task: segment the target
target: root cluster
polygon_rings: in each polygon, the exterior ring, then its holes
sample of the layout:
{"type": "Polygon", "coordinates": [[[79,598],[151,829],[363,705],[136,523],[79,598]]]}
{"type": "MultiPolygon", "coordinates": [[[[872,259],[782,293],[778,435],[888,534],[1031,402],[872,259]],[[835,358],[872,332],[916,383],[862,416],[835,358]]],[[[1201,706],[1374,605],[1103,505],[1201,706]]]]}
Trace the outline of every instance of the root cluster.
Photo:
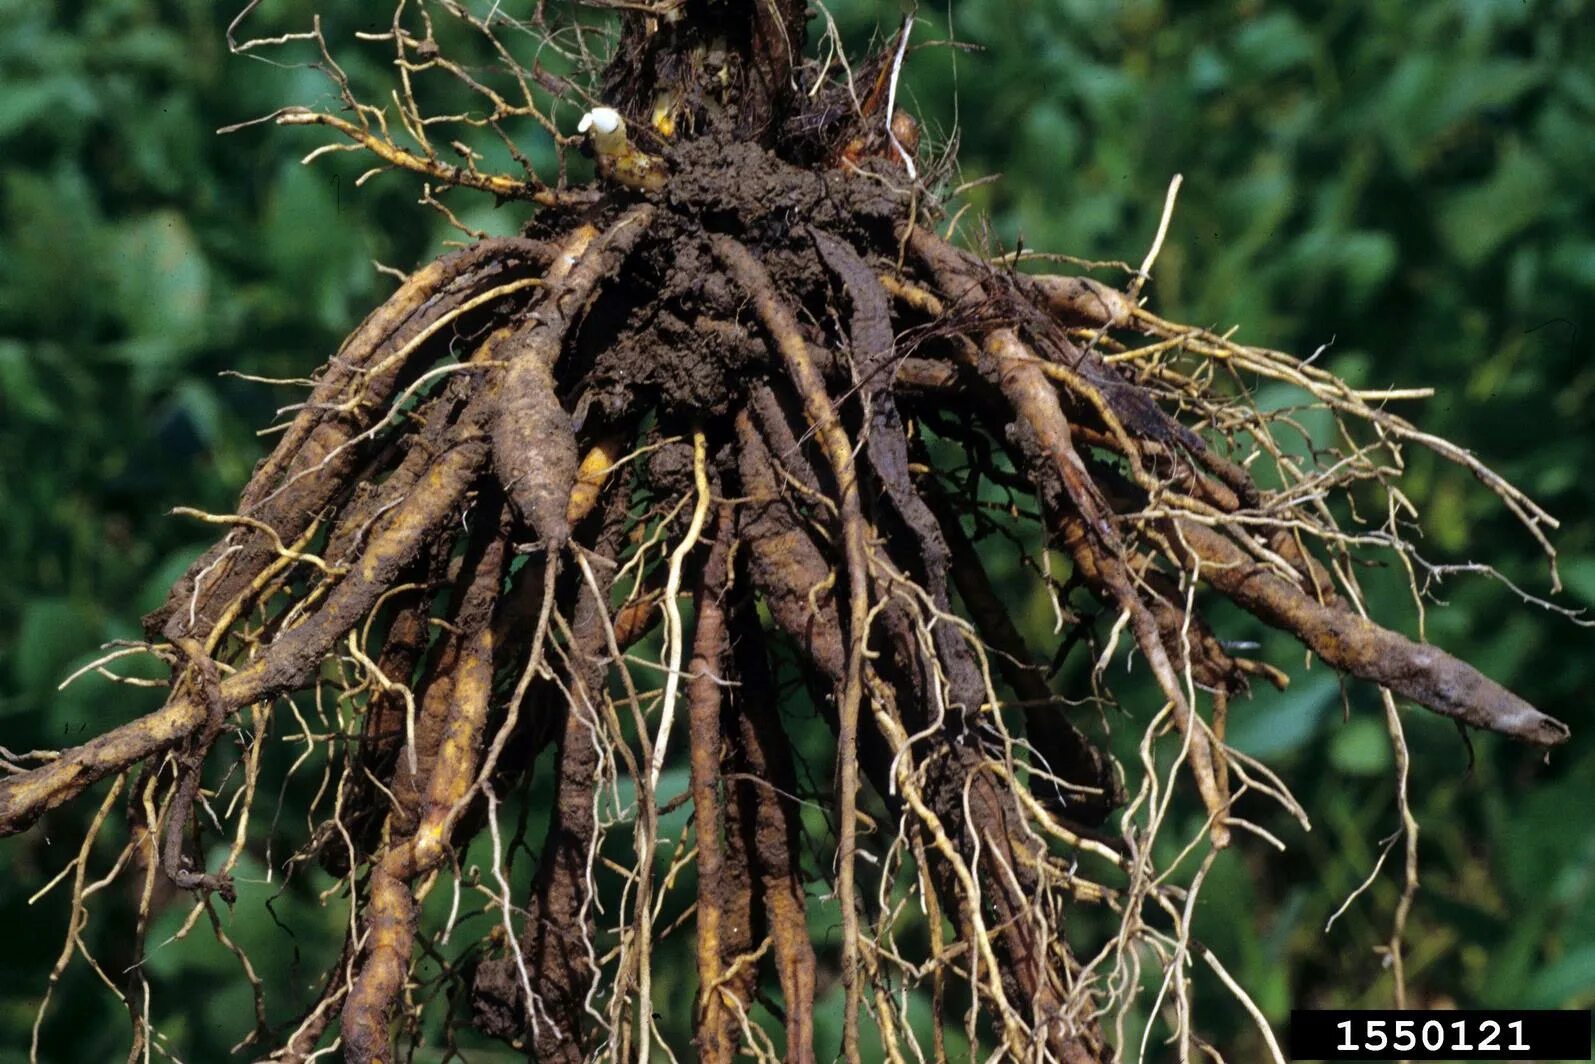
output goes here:
{"type": "MultiPolygon", "coordinates": [[[[212,916],[247,845],[261,749],[276,734],[317,753],[327,770],[289,870],[320,866],[339,878],[350,916],[341,959],[296,1025],[249,1035],[272,1059],[303,1060],[332,1043],[351,1061],[388,1060],[394,1034],[421,1030],[417,958],[442,959],[452,1016],[550,1061],[635,1057],[660,1039],[651,960],[666,936],[696,933],[695,1050],[705,1059],[814,1059],[816,1002],[834,976],[842,986],[845,1054],[944,1058],[953,1037],[1029,1059],[1097,1061],[1122,1034],[1148,964],[1159,968],[1179,1038],[1190,1039],[1189,960],[1196,957],[1262,1019],[1188,921],[1211,856],[1243,835],[1275,841],[1253,818],[1270,802],[1305,820],[1280,779],[1225,744],[1227,714],[1255,681],[1285,686],[1279,667],[1238,655],[1203,619],[1219,598],[1294,636],[1324,664],[1382,687],[1399,744],[1393,695],[1470,725],[1548,747],[1568,731],[1463,662],[1366,618],[1353,570],[1359,551],[1387,548],[1414,569],[1397,480],[1404,446],[1428,446],[1470,466],[1538,536],[1551,518],[1461,450],[1425,435],[1387,408],[1403,394],[1359,392],[1303,361],[1157,318],[1127,293],[1086,278],[1038,276],[950,243],[895,147],[819,153],[800,151],[714,131],[660,146],[670,177],[662,189],[545,189],[475,173],[454,183],[543,204],[522,237],[480,240],[411,274],[330,359],[229,514],[197,515],[226,529],[148,620],[146,651],[171,663],[167,704],[76,749],[41,754],[0,781],[0,833],[16,833],[101,780],[114,780],[93,832],[121,802],[132,828],[117,866],[168,877],[212,916]],[[1285,380],[1334,413],[1341,436],[1308,462],[1274,438],[1290,421],[1251,406],[1245,381],[1285,380]],[[510,892],[504,832],[543,764],[554,795],[529,894],[510,892]],[[1111,660],[1144,661],[1162,701],[1111,715],[1143,733],[1140,764],[1119,765],[1105,743],[1111,660]],[[1151,856],[1174,791],[1190,787],[1207,813],[1195,878],[1177,886],[1151,856]],[[1013,619],[1013,585],[988,568],[1007,555],[1056,605],[1058,644],[1031,646],[1013,619]],[[782,706],[808,694],[835,752],[813,780],[804,722],[782,706]],[[1080,905],[1112,909],[1121,933],[1097,944],[1071,940],[1068,916],[1080,905]],[[1090,688],[1060,696],[1054,676],[1072,649],[1091,656],[1090,688]],[[461,955],[443,947],[474,903],[493,928],[461,955]],[[1388,519],[1342,530],[1338,499],[1382,500],[1388,519]],[[446,925],[421,920],[421,900],[445,888],[458,893],[446,925]],[[203,868],[204,837],[231,821],[227,858],[203,868]],[[690,832],[661,839],[661,816],[689,803],[690,832]],[[840,929],[829,953],[810,936],[818,912],[840,929]],[[930,1000],[930,1039],[910,1021],[910,1001],[930,1000]]],[[[76,864],[74,922],[84,908],[87,843],[76,864]]],[[[424,170],[426,158],[379,155],[385,165],[424,170]]]]}

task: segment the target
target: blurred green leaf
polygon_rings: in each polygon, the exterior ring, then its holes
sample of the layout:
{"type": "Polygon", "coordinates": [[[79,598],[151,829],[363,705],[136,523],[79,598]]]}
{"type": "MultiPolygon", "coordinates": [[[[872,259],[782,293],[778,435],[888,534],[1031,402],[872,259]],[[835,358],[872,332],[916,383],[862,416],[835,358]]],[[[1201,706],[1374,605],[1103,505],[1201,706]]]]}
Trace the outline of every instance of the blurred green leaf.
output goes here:
{"type": "Polygon", "coordinates": [[[35,82],[9,85],[0,82],[0,143],[36,124],[47,125],[59,132],[62,125],[80,121],[97,112],[99,104],[90,86],[78,78],[67,76],[56,76],[35,82]]]}
{"type": "Polygon", "coordinates": [[[1595,834],[1587,824],[1570,825],[1565,815],[1569,794],[1548,787],[1523,796],[1513,810],[1513,828],[1499,843],[1501,856],[1497,863],[1513,896],[1526,902],[1543,900],[1553,884],[1558,869],[1568,862],[1569,857],[1588,849],[1587,844],[1595,834]]]}
{"type": "Polygon", "coordinates": [[[1394,238],[1390,234],[1370,231],[1356,231],[1345,234],[1340,244],[1340,263],[1348,288],[1348,301],[1352,307],[1359,308],[1372,298],[1386,283],[1398,265],[1399,251],[1394,238]]]}
{"type": "Polygon", "coordinates": [[[1393,760],[1389,737],[1382,721],[1368,716],[1354,716],[1351,720],[1335,730],[1330,743],[1329,753],[1331,762],[1337,770],[1351,776],[1375,776],[1387,772],[1393,760]]]}
{"type": "Polygon", "coordinates": [[[1392,156],[1413,171],[1431,156],[1436,140],[1460,123],[1487,108],[1503,108],[1544,81],[1545,72],[1539,65],[1517,59],[1466,57],[1461,62],[1439,51],[1408,50],[1397,63],[1383,88],[1368,97],[1367,106],[1378,108],[1378,126],[1385,135],[1392,156]]]}
{"type": "Polygon", "coordinates": [[[56,598],[43,598],[29,602],[23,609],[18,629],[14,666],[16,678],[28,696],[41,700],[67,677],[69,662],[98,640],[93,616],[80,605],[69,600],[56,598]]]}
{"type": "Polygon", "coordinates": [[[105,254],[107,244],[93,190],[82,172],[60,165],[48,174],[17,170],[4,173],[0,191],[3,196],[6,253],[0,256],[0,322],[20,323],[58,335],[84,334],[95,322],[95,308],[110,267],[105,254]]]}
{"type": "Polygon", "coordinates": [[[1240,67],[1258,75],[1273,75],[1311,60],[1314,51],[1312,36],[1296,16],[1282,9],[1245,22],[1236,34],[1232,46],[1232,51],[1240,67]]]}
{"type": "Polygon", "coordinates": [[[1527,148],[1513,141],[1493,176],[1476,187],[1444,197],[1437,218],[1442,235],[1463,265],[1478,266],[1504,243],[1538,218],[1552,186],[1552,175],[1542,160],[1527,148]]]}
{"type": "Polygon", "coordinates": [[[161,211],[138,219],[122,227],[117,236],[118,309],[132,335],[122,350],[130,360],[159,366],[181,358],[206,340],[206,323],[210,284],[208,263],[185,217],[174,211],[161,211]]]}
{"type": "Polygon", "coordinates": [[[1595,996],[1595,945],[1585,945],[1552,962],[1534,975],[1524,993],[1524,1006],[1532,1008],[1562,1008],[1587,1006],[1595,996]]]}
{"type": "Polygon", "coordinates": [[[279,313],[302,315],[307,312],[326,323],[346,321],[350,315],[350,299],[356,293],[352,281],[358,269],[370,270],[360,253],[360,234],[340,221],[342,196],[354,194],[343,186],[343,179],[328,168],[312,168],[293,162],[284,164],[278,171],[269,196],[263,227],[262,253],[277,275],[298,278],[279,313]]]}
{"type": "Polygon", "coordinates": [[[0,415],[34,421],[44,425],[58,425],[64,418],[64,411],[50,396],[42,385],[36,363],[27,345],[13,340],[0,340],[0,415]]]}
{"type": "Polygon", "coordinates": [[[1580,556],[1563,561],[1560,568],[1564,583],[1568,590],[1590,606],[1595,607],[1595,556],[1580,556]]]}
{"type": "Polygon", "coordinates": [[[1242,752],[1265,761],[1294,753],[1313,737],[1326,713],[1339,696],[1340,684],[1337,678],[1326,670],[1319,670],[1304,678],[1297,678],[1285,692],[1260,694],[1253,703],[1240,703],[1233,709],[1227,742],[1242,752]]]}

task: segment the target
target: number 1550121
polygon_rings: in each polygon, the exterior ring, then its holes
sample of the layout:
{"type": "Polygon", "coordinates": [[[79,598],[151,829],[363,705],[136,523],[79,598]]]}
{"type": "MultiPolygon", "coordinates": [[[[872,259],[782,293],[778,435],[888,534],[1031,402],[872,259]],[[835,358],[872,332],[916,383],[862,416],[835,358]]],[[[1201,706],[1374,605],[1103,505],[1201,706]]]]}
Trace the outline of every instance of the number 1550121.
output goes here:
{"type": "Polygon", "coordinates": [[[1526,1059],[1591,1060],[1591,1015],[1584,1010],[1485,1011],[1295,1010],[1291,1015],[1288,1039],[1290,1054],[1295,1060],[1520,1060],[1526,1059]]]}

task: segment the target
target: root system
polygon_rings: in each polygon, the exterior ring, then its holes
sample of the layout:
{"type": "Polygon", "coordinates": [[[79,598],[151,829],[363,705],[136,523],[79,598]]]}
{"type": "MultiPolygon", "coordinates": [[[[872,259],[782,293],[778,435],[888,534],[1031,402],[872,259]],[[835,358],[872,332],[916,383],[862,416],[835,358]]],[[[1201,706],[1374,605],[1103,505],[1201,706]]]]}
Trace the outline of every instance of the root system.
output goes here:
{"type": "MultiPolygon", "coordinates": [[[[533,206],[521,237],[480,239],[416,271],[347,338],[242,491],[236,513],[199,515],[222,533],[147,620],[144,646],[172,666],[166,705],[73,749],[35,754],[0,781],[0,834],[19,833],[89,789],[113,780],[93,833],[125,814],[134,826],[117,867],[157,869],[205,910],[234,897],[236,861],[259,837],[256,765],[268,743],[304,745],[327,770],[287,870],[331,872],[349,915],[341,960],[298,1023],[254,1031],[252,1052],[299,1061],[334,1043],[350,1061],[392,1060],[394,1038],[422,1037],[416,961],[436,957],[452,972],[449,1015],[549,1061],[643,1058],[661,1036],[654,962],[669,935],[696,934],[695,1052],[703,1059],[816,1059],[816,1012],[831,980],[840,980],[845,1057],[945,1058],[952,1037],[1027,1060],[1096,1061],[1121,1042],[1148,963],[1162,965],[1178,1038],[1192,1038],[1188,959],[1197,957],[1259,1015],[1188,923],[1212,854],[1271,836],[1255,823],[1270,805],[1304,819],[1282,780],[1225,744],[1226,720],[1257,682],[1285,686],[1278,664],[1238,656],[1205,619],[1222,600],[1293,636],[1323,664],[1466,725],[1550,747],[1568,730],[1461,661],[1366,617],[1355,564],[1372,550],[1418,564],[1400,535],[1402,451],[1425,446],[1469,467],[1540,539],[1553,520],[1476,460],[1391,412],[1404,393],[1359,392],[1305,361],[1159,318],[1138,298],[1146,267],[1121,290],[1087,277],[1046,276],[946,237],[936,180],[906,115],[887,112],[898,40],[855,69],[799,56],[803,5],[676,4],[678,21],[627,13],[602,82],[663,187],[492,174],[439,160],[409,84],[424,72],[474,77],[438,54],[433,16],[503,35],[448,2],[400,11],[384,40],[401,59],[401,111],[415,144],[401,149],[371,107],[279,113],[278,123],[322,125],[383,165],[533,206]],[[1282,380],[1334,415],[1337,435],[1304,459],[1242,384],[1282,380]],[[1206,811],[1196,875],[1176,885],[1152,857],[1173,793],[1188,790],[1206,811]],[[1014,594],[1050,595],[1057,623],[1046,646],[1021,629],[1014,594]],[[1092,943],[1070,933],[1078,906],[1111,910],[1120,933],[1092,943]],[[552,796],[541,839],[510,829],[532,790],[552,796]],[[1154,697],[1116,698],[1124,658],[1151,673],[1154,697]],[[527,893],[512,893],[504,862],[512,844],[536,857],[527,893]],[[444,946],[474,904],[484,918],[464,953],[444,946]],[[1385,520],[1348,526],[1341,499],[1384,508],[1385,520]],[[425,918],[423,902],[434,891],[457,892],[446,923],[425,918]],[[1108,725],[1141,742],[1138,762],[1114,759],[1108,725]],[[1072,688],[1057,677],[1071,649],[1095,663],[1072,688]],[[662,836],[662,819],[685,803],[691,816],[679,839],[662,836]],[[907,1003],[928,996],[935,1023],[928,1039],[907,1003]]],[[[571,84],[516,64],[526,103],[484,82],[484,131],[531,114],[569,145],[541,100],[571,84]]],[[[86,842],[71,888],[84,913],[86,842]]]]}

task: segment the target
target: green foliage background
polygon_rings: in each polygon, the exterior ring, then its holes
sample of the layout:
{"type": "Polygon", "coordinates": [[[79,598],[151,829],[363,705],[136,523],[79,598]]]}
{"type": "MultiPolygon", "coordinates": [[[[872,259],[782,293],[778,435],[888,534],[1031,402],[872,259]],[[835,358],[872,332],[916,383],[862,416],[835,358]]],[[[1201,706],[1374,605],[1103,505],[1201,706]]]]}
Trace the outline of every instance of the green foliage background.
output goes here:
{"type": "MultiPolygon", "coordinates": [[[[1434,384],[1439,394],[1406,413],[1470,448],[1559,515],[1566,606],[1595,606],[1594,365],[1595,221],[1595,6],[1583,0],[1424,0],[1399,4],[1018,0],[965,0],[922,13],[915,41],[955,38],[982,51],[917,50],[904,75],[914,106],[943,137],[956,127],[964,176],[1005,175],[969,194],[1004,244],[1137,262],[1150,240],[1171,174],[1186,181],[1151,295],[1165,317],[1240,329],[1240,339],[1306,353],[1333,339],[1320,363],[1366,386],[1434,384]]],[[[299,167],[321,134],[256,127],[222,138],[212,130],[325,92],[315,74],[228,56],[222,31],[234,12],[197,0],[0,0],[0,746],[64,746],[149,708],[150,698],[91,678],[60,694],[55,684],[105,640],[137,637],[137,620],[208,540],[206,528],[164,515],[175,504],[226,512],[263,446],[253,434],[292,393],[221,376],[224,369],[277,378],[308,374],[390,286],[371,260],[412,268],[447,238],[410,177],[389,173],[355,190],[360,164],[344,155],[299,167]]],[[[1575,727],[1573,742],[1550,757],[1477,736],[1474,763],[1450,726],[1416,710],[1407,712],[1424,879],[1409,931],[1409,980],[1420,1003],[1533,1008],[1595,1004],[1595,732],[1586,709],[1595,686],[1591,635],[1480,577],[1456,576],[1440,588],[1427,636],[1575,727]]],[[[1372,692],[1338,683],[1273,637],[1267,650],[1297,678],[1288,694],[1264,692],[1237,710],[1237,742],[1275,763],[1314,819],[1313,833],[1270,821],[1292,848],[1282,858],[1247,844],[1217,866],[1197,928],[1276,1022],[1294,1005],[1386,1005],[1391,986],[1374,948],[1387,933],[1398,888],[1392,864],[1327,934],[1325,920],[1370,869],[1396,824],[1388,750],[1372,692]]],[[[27,908],[26,897],[65,862],[86,810],[52,814],[44,830],[1,843],[0,1060],[25,1050],[33,1012],[67,923],[60,893],[27,908]]],[[[1423,511],[1424,547],[1435,562],[1485,561],[1536,594],[1548,587],[1543,559],[1492,496],[1464,472],[1413,450],[1406,490],[1423,511]]],[[[204,929],[151,964],[157,1007],[185,1060],[215,1060],[247,1026],[248,996],[226,989],[235,965],[204,929]]],[[[125,1051],[125,1018],[81,962],[68,976],[44,1032],[44,1060],[108,1059],[125,1051]]],[[[305,903],[295,937],[275,927],[261,890],[230,915],[232,933],[305,985],[324,962],[308,939],[332,917],[305,903]]],[[[838,1],[830,6],[855,53],[902,14],[896,2],[838,1]]],[[[1246,1060],[1257,1048],[1222,993],[1202,987],[1200,1024],[1246,1060]]],[[[1399,580],[1371,572],[1374,615],[1415,633],[1415,611],[1399,580]]],[[[508,232],[521,215],[475,201],[472,223],[508,232]]],[[[127,929],[101,922],[88,935],[111,959],[127,929]]],[[[287,0],[269,15],[286,26],[307,22],[309,3],[287,0]]],[[[1263,637],[1244,617],[1227,616],[1227,638],[1263,637]]]]}

